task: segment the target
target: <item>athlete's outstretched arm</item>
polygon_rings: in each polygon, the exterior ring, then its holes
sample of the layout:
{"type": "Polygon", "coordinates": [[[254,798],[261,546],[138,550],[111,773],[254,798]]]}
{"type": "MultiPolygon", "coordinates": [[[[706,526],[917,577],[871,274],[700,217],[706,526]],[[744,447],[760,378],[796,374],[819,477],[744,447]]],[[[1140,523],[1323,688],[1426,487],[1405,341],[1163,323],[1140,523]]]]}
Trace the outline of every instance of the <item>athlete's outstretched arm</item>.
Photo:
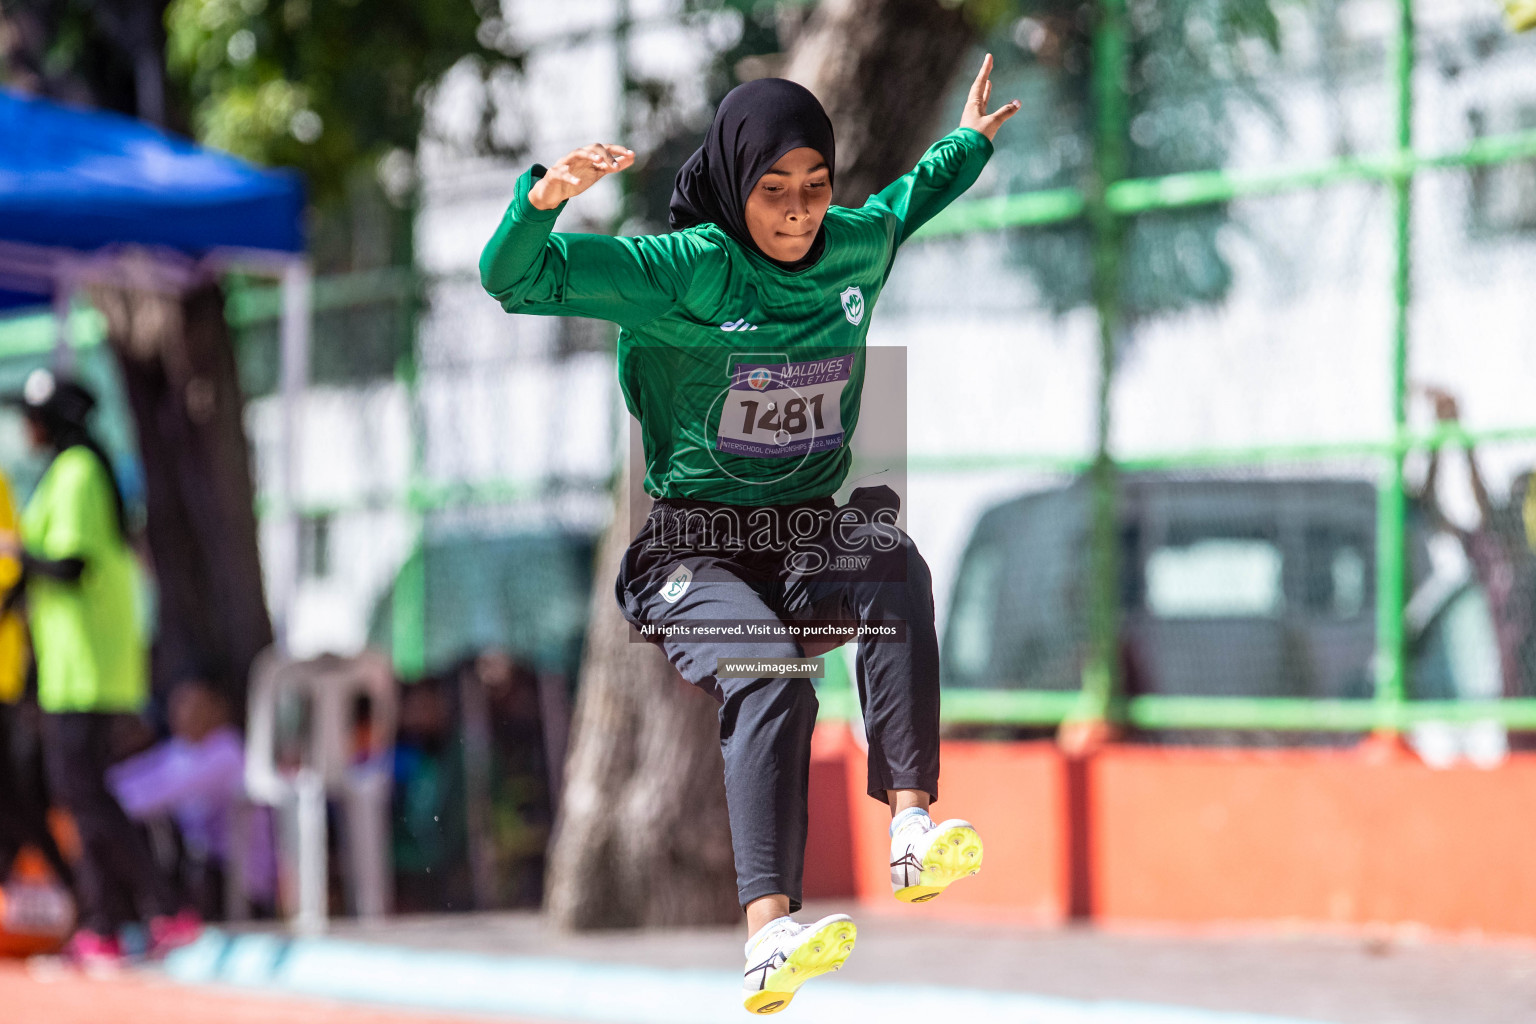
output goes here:
{"type": "Polygon", "coordinates": [[[547,170],[537,165],[519,178],[511,204],[479,259],[482,285],[509,312],[598,318],[629,326],[643,324],[672,308],[686,292],[692,251],[689,240],[677,235],[621,238],[603,235],[552,233],[553,223],[566,202],[608,174],[631,166],[635,154],[621,147],[597,145],[577,150],[547,170]]]}
{"type": "Polygon", "coordinates": [[[1001,125],[1018,111],[1020,104],[1016,99],[988,114],[987,108],[992,88],[990,77],[993,65],[992,54],[987,54],[973,83],[958,128],[930,147],[913,170],[871,197],[865,205],[881,207],[899,222],[895,242],[899,246],[920,227],[957,198],[975,181],[993,150],[992,141],[1001,125]]]}

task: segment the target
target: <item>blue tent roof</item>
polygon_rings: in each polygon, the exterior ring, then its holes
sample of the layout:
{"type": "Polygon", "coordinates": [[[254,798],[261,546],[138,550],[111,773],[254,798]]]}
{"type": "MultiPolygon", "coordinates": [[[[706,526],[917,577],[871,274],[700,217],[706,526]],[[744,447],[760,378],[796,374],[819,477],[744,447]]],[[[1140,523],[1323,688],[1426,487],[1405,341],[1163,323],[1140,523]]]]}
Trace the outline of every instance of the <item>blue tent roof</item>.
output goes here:
{"type": "Polygon", "coordinates": [[[259,169],[231,156],[207,150],[144,123],[116,114],[70,107],[0,89],[0,191],[0,240],[87,251],[118,244],[165,246],[195,256],[216,248],[233,247],[296,252],[304,250],[302,181],[294,172],[259,169]]]}

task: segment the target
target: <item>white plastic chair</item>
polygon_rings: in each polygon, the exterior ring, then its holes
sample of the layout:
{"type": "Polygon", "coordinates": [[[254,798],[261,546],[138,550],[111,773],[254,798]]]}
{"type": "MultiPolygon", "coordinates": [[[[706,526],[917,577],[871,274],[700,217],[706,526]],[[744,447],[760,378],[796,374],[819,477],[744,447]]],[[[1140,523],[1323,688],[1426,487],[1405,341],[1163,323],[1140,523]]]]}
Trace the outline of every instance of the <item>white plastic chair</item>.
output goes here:
{"type": "Polygon", "coordinates": [[[247,734],[246,787],[251,800],[277,808],[280,899],[295,931],[312,934],[324,931],[328,915],[327,804],[333,800],[341,812],[348,898],[351,909],[362,919],[378,918],[389,912],[392,901],[392,868],[390,850],[391,761],[398,716],[398,692],[389,661],[371,651],[350,659],[328,656],[308,661],[289,660],[270,648],[259,656],[252,670],[247,734]],[[357,757],[354,709],[360,696],[370,700],[370,754],[361,761],[357,757]],[[302,708],[306,726],[284,758],[279,758],[280,716],[302,708]]]}

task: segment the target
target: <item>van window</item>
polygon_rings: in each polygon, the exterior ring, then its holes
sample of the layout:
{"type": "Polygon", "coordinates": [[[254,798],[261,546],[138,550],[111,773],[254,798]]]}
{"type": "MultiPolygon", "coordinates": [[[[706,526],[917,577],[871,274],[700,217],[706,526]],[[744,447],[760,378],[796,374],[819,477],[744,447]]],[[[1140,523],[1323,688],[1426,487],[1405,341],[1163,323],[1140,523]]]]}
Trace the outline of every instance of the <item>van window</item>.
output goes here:
{"type": "Polygon", "coordinates": [[[1000,596],[1004,552],[989,548],[975,556],[968,567],[972,571],[960,573],[950,620],[949,644],[953,670],[969,678],[981,677],[986,674],[994,659],[993,643],[996,630],[993,618],[1000,596]]]}
{"type": "Polygon", "coordinates": [[[1362,531],[1338,523],[1317,522],[1307,525],[1304,535],[1304,546],[1299,583],[1303,605],[1308,613],[1321,618],[1342,621],[1354,620],[1370,612],[1373,595],[1371,539],[1362,531]]]}
{"type": "Polygon", "coordinates": [[[1261,538],[1205,538],[1187,544],[1161,546],[1150,553],[1145,566],[1147,611],[1157,618],[1219,618],[1279,616],[1284,610],[1281,550],[1272,542],[1261,538]]]}
{"type": "Polygon", "coordinates": [[[1367,569],[1365,556],[1359,548],[1351,546],[1343,546],[1335,549],[1330,561],[1331,599],[1330,610],[1334,618],[1349,619],[1357,617],[1366,610],[1367,586],[1367,569]]]}

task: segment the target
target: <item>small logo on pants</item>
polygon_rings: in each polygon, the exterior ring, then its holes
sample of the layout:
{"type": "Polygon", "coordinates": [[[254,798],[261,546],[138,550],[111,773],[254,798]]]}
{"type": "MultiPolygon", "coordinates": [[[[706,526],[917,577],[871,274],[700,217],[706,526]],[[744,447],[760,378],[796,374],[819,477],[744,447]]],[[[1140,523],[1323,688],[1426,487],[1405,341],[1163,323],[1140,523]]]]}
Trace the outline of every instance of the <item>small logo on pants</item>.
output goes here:
{"type": "Polygon", "coordinates": [[[661,596],[668,604],[672,604],[681,598],[686,591],[693,577],[691,570],[685,565],[680,565],[668,578],[660,589],[661,596]]]}

